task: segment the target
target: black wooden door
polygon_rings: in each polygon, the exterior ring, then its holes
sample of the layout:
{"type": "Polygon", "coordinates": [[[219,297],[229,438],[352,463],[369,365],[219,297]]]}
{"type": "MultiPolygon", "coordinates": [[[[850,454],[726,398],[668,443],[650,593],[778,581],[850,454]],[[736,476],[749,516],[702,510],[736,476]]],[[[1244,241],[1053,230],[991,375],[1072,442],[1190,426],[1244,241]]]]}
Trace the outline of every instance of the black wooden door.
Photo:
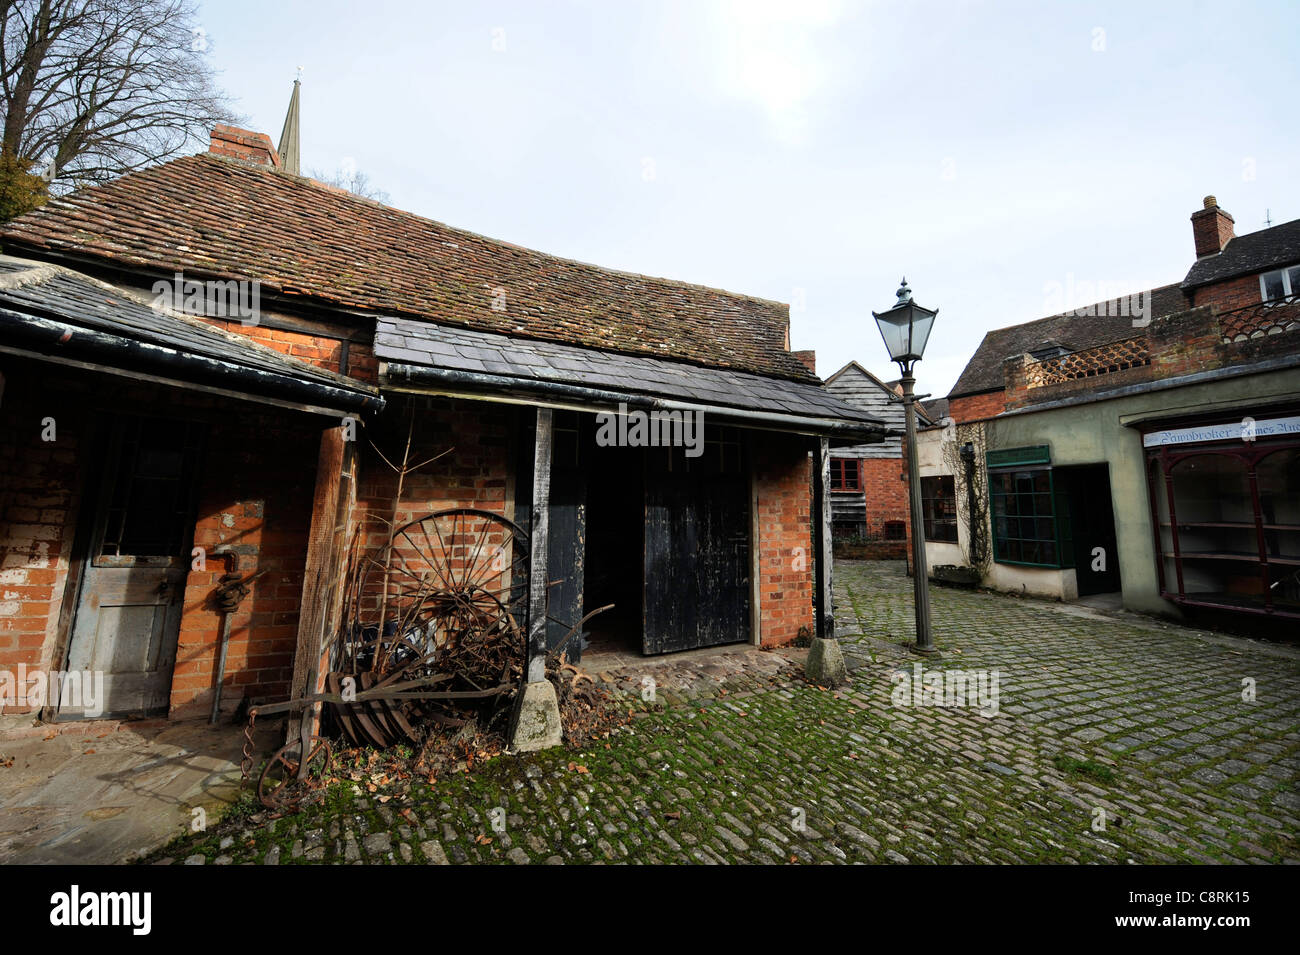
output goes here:
{"type": "Polygon", "coordinates": [[[645,535],[645,581],[643,651],[652,654],[747,641],[750,636],[750,525],[748,480],[743,475],[658,473],[647,476],[645,535]]]}

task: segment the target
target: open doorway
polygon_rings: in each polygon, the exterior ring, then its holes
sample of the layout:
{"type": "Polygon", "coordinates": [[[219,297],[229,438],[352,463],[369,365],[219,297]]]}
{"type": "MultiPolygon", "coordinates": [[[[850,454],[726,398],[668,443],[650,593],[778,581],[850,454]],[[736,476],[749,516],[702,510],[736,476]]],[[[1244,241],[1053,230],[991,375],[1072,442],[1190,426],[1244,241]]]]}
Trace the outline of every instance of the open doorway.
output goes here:
{"type": "Polygon", "coordinates": [[[586,525],[587,530],[584,593],[584,614],[612,603],[614,608],[593,618],[588,626],[589,641],[584,654],[617,653],[640,655],[642,647],[642,608],[644,577],[643,557],[645,452],[640,447],[596,446],[594,440],[590,446],[586,525]]]}
{"type": "Polygon", "coordinates": [[[1075,558],[1078,597],[1117,593],[1122,590],[1108,464],[1102,464],[1056,468],[1057,479],[1064,477],[1069,506],[1075,558]]]}

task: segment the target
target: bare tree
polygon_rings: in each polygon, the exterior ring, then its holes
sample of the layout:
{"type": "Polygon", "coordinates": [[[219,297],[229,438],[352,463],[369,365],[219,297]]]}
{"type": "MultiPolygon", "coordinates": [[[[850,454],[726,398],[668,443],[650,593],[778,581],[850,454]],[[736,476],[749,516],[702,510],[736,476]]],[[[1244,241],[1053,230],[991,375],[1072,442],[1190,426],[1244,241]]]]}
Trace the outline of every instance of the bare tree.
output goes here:
{"type": "Polygon", "coordinates": [[[216,84],[207,56],[210,43],[190,0],[0,0],[0,94],[3,98],[2,152],[40,169],[54,192],[99,181],[176,157],[195,143],[202,144],[214,123],[238,121],[216,84]]]}
{"type": "Polygon", "coordinates": [[[388,193],[372,185],[366,173],[357,169],[350,162],[346,162],[339,170],[331,175],[313,169],[310,174],[311,178],[328,185],[345,190],[360,197],[387,204],[391,199],[388,193]]]}

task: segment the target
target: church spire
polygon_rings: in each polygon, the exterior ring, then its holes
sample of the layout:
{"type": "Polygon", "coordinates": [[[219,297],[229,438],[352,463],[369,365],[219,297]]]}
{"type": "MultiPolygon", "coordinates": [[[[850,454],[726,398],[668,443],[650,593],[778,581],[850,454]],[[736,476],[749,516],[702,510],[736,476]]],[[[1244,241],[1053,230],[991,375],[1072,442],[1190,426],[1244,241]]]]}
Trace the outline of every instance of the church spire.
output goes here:
{"type": "Polygon", "coordinates": [[[292,94],[278,146],[278,150],[282,170],[300,176],[299,133],[299,120],[300,78],[295,78],[292,94]]]}

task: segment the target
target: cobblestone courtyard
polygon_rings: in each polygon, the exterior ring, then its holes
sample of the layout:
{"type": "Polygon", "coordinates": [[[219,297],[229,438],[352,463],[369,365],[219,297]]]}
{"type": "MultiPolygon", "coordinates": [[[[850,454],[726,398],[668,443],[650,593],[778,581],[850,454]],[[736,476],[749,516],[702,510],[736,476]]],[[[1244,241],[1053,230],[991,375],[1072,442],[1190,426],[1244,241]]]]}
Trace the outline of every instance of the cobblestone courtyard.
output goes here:
{"type": "MultiPolygon", "coordinates": [[[[556,750],[517,759],[508,757],[387,799],[351,784],[332,789],[325,802],[296,816],[258,823],[247,817],[171,845],[155,861],[182,863],[421,862],[637,862],[641,863],[990,862],[1295,862],[1299,859],[1300,651],[1128,617],[1117,618],[1003,596],[934,588],[934,629],[943,659],[921,661],[926,669],[997,672],[997,714],[983,716],[976,706],[901,705],[892,698],[919,659],[900,646],[911,636],[910,582],[899,563],[837,563],[837,623],[853,682],[836,693],[807,685],[793,664],[777,667],[765,652],[763,664],[670,687],[660,703],[610,740],[579,752],[556,750]]],[[[628,670],[622,684],[635,687],[640,678],[628,670]]],[[[638,694],[627,705],[644,710],[638,694]]]]}

